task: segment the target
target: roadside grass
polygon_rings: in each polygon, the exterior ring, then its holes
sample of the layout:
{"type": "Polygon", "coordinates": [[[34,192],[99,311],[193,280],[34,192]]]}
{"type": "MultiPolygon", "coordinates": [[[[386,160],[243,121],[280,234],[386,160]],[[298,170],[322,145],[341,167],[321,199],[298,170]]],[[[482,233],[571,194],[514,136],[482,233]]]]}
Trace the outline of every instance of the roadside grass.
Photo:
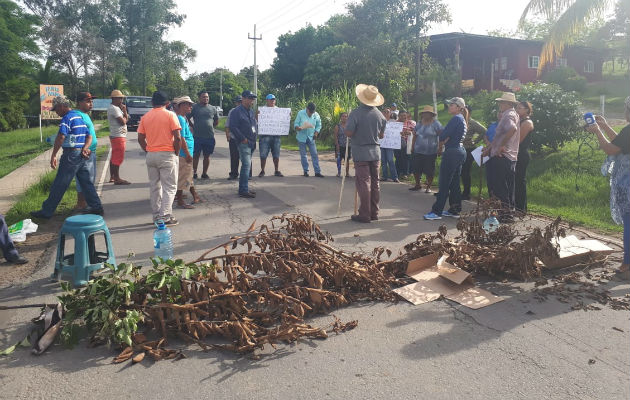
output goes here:
{"type": "Polygon", "coordinates": [[[14,170],[28,162],[52,146],[46,142],[46,138],[57,132],[57,126],[49,126],[42,129],[43,135],[43,142],[40,142],[40,135],[39,128],[20,129],[7,132],[0,132],[0,178],[5,176],[14,170]]]}
{"type": "MultiPolygon", "coordinates": [[[[5,217],[8,225],[15,223],[24,219],[31,218],[30,212],[41,209],[42,202],[47,198],[52,184],[55,178],[57,171],[50,171],[41,177],[40,181],[27,189],[19,198],[18,200],[8,212],[5,217]]],[[[75,181],[73,181],[63,197],[55,213],[64,215],[69,214],[76,204],[77,198],[75,181]]]]}
{"type": "MultiPolygon", "coordinates": [[[[46,142],[46,138],[56,134],[58,127],[56,124],[51,126],[43,127],[42,132],[43,142],[40,141],[40,136],[39,127],[24,129],[19,129],[7,132],[0,132],[0,179],[21,166],[27,163],[42,153],[51,148],[52,144],[46,142]]],[[[97,138],[109,136],[109,130],[107,120],[94,120],[94,124],[101,124],[101,126],[97,131],[97,138]]]]}
{"type": "Polygon", "coordinates": [[[624,112],[624,102],[626,97],[630,95],[630,80],[626,77],[614,77],[599,82],[589,83],[583,96],[583,104],[586,109],[595,112],[600,112],[601,108],[600,101],[600,95],[605,95],[605,115],[615,115],[622,119],[624,112]]]}

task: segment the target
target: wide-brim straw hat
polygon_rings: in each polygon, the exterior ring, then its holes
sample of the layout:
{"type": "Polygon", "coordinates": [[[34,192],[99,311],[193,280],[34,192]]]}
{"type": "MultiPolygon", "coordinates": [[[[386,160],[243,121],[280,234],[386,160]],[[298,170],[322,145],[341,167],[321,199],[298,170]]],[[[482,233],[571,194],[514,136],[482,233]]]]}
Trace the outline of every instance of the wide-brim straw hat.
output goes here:
{"type": "Polygon", "coordinates": [[[433,115],[434,116],[438,115],[437,114],[434,110],[432,106],[424,106],[424,107],[420,112],[420,114],[425,113],[429,113],[433,115]]]}
{"type": "Polygon", "coordinates": [[[355,89],[356,95],[360,102],[366,105],[371,106],[381,106],[384,102],[384,97],[379,92],[377,86],[362,84],[358,84],[355,89]]]}
{"type": "Polygon", "coordinates": [[[120,90],[116,89],[117,90],[113,90],[110,95],[110,98],[124,98],[125,96],[120,90]]]}
{"type": "Polygon", "coordinates": [[[496,98],[495,101],[503,102],[507,102],[513,104],[517,104],[519,103],[517,99],[516,101],[515,94],[511,92],[503,92],[502,96],[500,98],[496,98]]]}

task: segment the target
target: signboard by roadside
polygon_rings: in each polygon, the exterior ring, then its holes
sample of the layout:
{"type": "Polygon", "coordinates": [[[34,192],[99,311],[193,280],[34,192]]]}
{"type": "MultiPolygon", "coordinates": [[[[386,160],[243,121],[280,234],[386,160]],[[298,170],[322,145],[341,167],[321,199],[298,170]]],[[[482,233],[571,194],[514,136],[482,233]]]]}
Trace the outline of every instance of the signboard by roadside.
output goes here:
{"type": "Polygon", "coordinates": [[[61,119],[56,113],[52,111],[52,102],[53,98],[64,94],[64,90],[63,85],[54,85],[40,84],[40,99],[41,119],[61,119]]]}
{"type": "Polygon", "coordinates": [[[291,108],[267,107],[260,107],[259,110],[258,123],[259,135],[289,135],[290,126],[291,108]]]}

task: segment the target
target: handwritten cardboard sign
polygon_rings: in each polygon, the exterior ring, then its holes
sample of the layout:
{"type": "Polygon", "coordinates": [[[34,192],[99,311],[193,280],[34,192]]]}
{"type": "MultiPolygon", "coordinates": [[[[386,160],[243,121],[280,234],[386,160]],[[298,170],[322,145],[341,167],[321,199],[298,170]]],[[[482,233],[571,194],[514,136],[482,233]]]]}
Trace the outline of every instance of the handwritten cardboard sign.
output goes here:
{"type": "Polygon", "coordinates": [[[289,134],[290,126],[291,108],[267,107],[259,107],[258,123],[259,135],[272,135],[277,136],[289,134]]]}
{"type": "Polygon", "coordinates": [[[404,123],[400,122],[388,121],[385,129],[384,138],[380,140],[380,148],[401,149],[401,133],[403,130],[404,123]]]}

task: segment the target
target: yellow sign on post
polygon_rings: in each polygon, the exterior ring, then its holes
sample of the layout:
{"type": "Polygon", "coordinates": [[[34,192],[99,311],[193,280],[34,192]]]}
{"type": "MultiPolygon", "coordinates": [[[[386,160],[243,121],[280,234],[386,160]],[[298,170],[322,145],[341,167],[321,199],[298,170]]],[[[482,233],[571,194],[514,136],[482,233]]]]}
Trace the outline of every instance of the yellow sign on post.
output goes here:
{"type": "Polygon", "coordinates": [[[53,98],[58,96],[63,95],[63,85],[54,85],[40,84],[40,91],[41,119],[61,119],[56,113],[52,111],[52,102],[53,98]]]}

